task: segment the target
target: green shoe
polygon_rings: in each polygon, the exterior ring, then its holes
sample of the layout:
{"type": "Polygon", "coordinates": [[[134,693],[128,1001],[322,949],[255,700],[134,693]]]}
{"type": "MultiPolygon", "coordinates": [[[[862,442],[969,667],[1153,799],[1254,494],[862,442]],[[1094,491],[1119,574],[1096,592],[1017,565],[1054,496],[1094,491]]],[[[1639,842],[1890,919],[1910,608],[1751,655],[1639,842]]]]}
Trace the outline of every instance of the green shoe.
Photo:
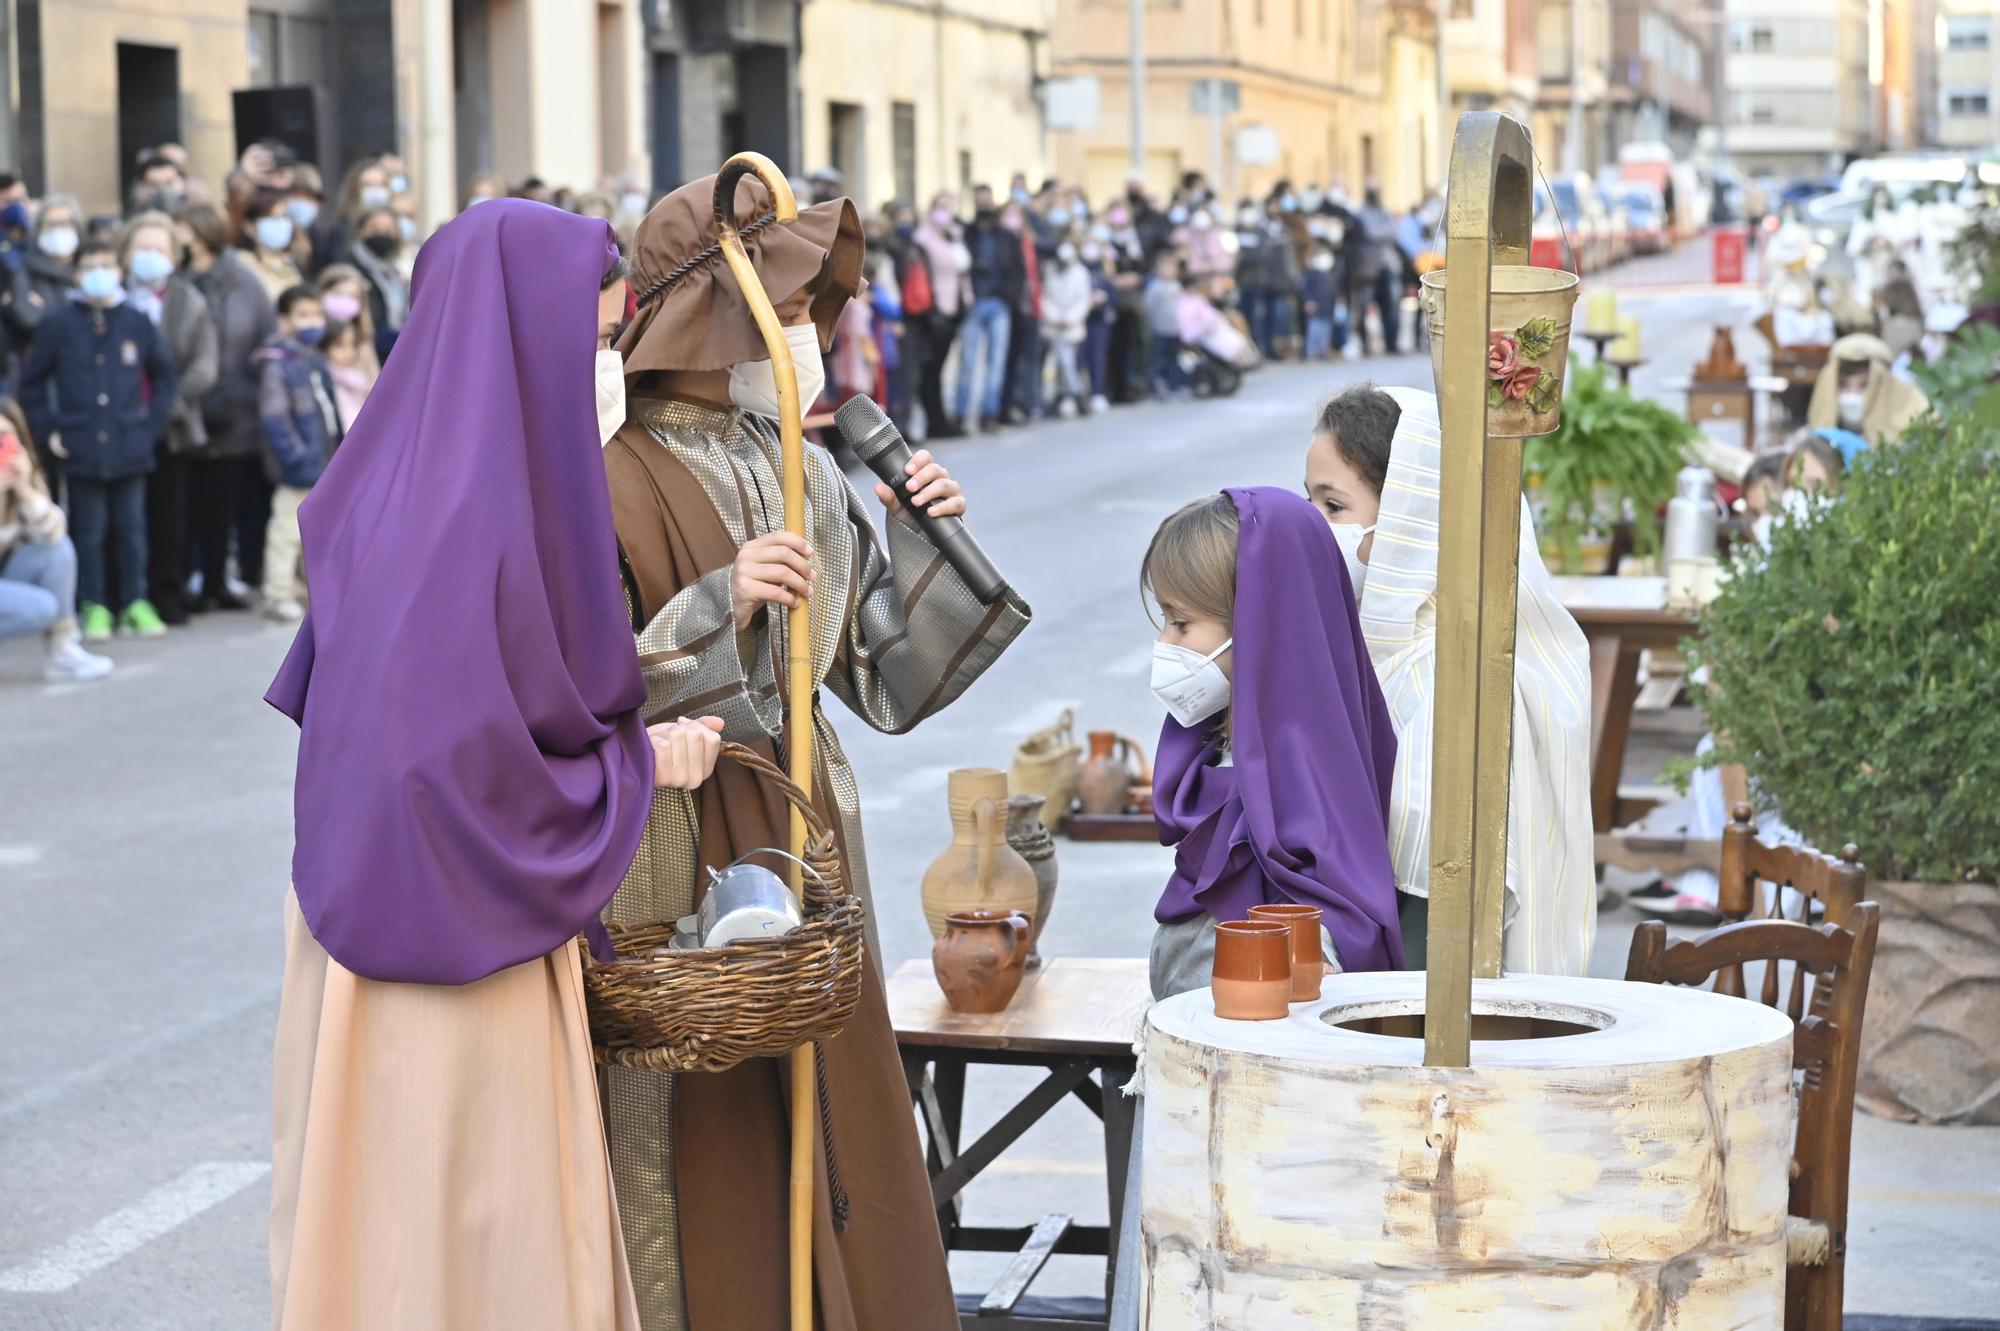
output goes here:
{"type": "Polygon", "coordinates": [[[109,640],[113,636],[114,618],[109,609],[101,604],[87,603],[82,607],[80,619],[81,636],[85,641],[100,642],[109,640]]]}
{"type": "Polygon", "coordinates": [[[121,627],[127,632],[140,637],[162,636],[167,632],[167,627],[150,602],[142,598],[133,601],[126,608],[121,619],[121,627]]]}

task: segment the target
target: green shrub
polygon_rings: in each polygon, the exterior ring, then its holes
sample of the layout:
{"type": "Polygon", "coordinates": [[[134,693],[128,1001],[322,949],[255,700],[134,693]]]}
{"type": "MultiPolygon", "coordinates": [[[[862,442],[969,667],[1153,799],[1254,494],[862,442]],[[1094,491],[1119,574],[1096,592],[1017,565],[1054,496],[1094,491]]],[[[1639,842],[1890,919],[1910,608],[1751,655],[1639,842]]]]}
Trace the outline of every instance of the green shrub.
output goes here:
{"type": "Polygon", "coordinates": [[[1557,548],[1567,568],[1578,568],[1580,539],[1589,530],[1608,532],[1621,517],[1622,501],[1630,500],[1634,511],[1633,544],[1639,554],[1655,553],[1659,547],[1658,507],[1671,497],[1686,445],[1695,438],[1695,430],[1682,416],[1650,400],[1637,398],[1616,384],[1605,366],[1572,361],[1564,391],[1560,426],[1554,433],[1525,440],[1523,474],[1532,481],[1539,505],[1538,526],[1542,541],[1557,548]]]}
{"type": "Polygon", "coordinates": [[[1912,373],[1935,409],[1942,415],[1967,414],[1988,428],[2000,427],[2000,355],[2000,330],[1988,324],[1967,322],[1951,338],[1938,360],[1914,364],[1912,373]]]}
{"type": "Polygon", "coordinates": [[[1703,636],[1690,651],[1711,672],[1710,718],[1719,741],[1712,761],[1743,763],[1761,798],[1812,844],[1827,851],[1853,840],[1876,878],[2000,882],[2000,436],[1969,421],[1924,419],[1895,448],[1865,454],[1848,476],[1840,498],[1802,523],[1779,523],[1767,559],[1748,554],[1701,618],[1703,636]]]}

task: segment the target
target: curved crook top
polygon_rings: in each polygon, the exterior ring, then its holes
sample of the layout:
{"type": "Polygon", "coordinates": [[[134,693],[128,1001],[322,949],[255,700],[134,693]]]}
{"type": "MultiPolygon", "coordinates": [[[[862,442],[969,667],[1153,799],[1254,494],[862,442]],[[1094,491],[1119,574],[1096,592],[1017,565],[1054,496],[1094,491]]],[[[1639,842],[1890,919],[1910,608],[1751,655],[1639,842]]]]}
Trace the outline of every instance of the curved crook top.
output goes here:
{"type": "Polygon", "coordinates": [[[1462,114],[1454,136],[1446,208],[1446,236],[1453,240],[1490,240],[1493,261],[1502,264],[1526,264],[1531,237],[1534,157],[1529,132],[1521,122],[1502,113],[1490,111],[1462,114]]]}
{"type": "Polygon", "coordinates": [[[733,156],[723,165],[716,178],[712,206],[718,237],[735,234],[734,199],[738,184],[745,174],[754,174],[771,193],[776,220],[782,224],[794,223],[798,214],[796,198],[787,178],[767,156],[746,150],[733,156]]]}

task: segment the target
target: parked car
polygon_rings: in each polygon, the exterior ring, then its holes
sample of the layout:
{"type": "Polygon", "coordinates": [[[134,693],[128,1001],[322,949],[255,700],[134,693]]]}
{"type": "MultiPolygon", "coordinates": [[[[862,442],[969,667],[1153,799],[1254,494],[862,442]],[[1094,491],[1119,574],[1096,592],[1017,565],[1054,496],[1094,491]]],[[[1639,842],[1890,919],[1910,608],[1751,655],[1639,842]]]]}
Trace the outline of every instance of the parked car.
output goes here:
{"type": "Polygon", "coordinates": [[[1669,247],[1666,212],[1661,193],[1651,185],[1632,181],[1613,183],[1607,191],[1625,215],[1628,241],[1634,254],[1651,254],[1662,252],[1669,247]]]}
{"type": "Polygon", "coordinates": [[[1609,263],[1616,264],[1624,262],[1633,252],[1630,236],[1630,221],[1628,213],[1608,187],[1599,186],[1595,191],[1605,220],[1609,239],[1609,263]]]}
{"type": "Polygon", "coordinates": [[[1546,191],[1539,183],[1535,192],[1534,235],[1536,239],[1533,262],[1552,267],[1561,267],[1560,240],[1565,232],[1575,255],[1574,261],[1580,273],[1592,273],[1609,265],[1609,220],[1586,173],[1548,178],[1546,191]]]}
{"type": "Polygon", "coordinates": [[[1820,195],[1808,200],[1801,207],[1800,214],[1811,230],[1816,241],[1831,248],[1844,248],[1850,230],[1865,211],[1871,197],[1869,193],[1842,190],[1820,195]]]}

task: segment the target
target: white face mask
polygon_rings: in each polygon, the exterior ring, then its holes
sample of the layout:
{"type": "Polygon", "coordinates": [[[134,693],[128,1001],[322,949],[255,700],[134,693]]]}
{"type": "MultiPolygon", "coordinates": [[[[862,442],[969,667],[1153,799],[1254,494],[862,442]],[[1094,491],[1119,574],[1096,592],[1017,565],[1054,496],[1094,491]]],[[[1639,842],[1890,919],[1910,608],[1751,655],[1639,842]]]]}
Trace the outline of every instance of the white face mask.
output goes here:
{"type": "MultiPolygon", "coordinates": [[[[742,410],[774,420],[780,417],[776,380],[772,362],[768,359],[734,365],[728,369],[730,400],[742,410]]],[[[826,379],[815,324],[810,321],[804,324],[786,327],[784,331],[795,369],[801,414],[806,412],[821,393],[826,379]]]]}
{"type": "Polygon", "coordinates": [[[1837,396],[1839,417],[1843,425],[1854,427],[1859,425],[1863,417],[1867,396],[1865,391],[1840,391],[1837,396]]]}
{"type": "Polygon", "coordinates": [[[38,237],[37,242],[40,249],[51,257],[66,259],[74,255],[79,247],[79,234],[74,227],[56,226],[43,230],[38,237]]]}
{"type": "Polygon", "coordinates": [[[622,356],[617,350],[606,348],[596,352],[595,371],[596,403],[601,446],[608,445],[609,440],[624,423],[626,415],[626,399],[622,356]]]}
{"type": "Polygon", "coordinates": [[[1361,526],[1357,524],[1330,521],[1329,526],[1347,568],[1352,591],[1358,600],[1365,581],[1367,566],[1360,556],[1359,549],[1363,540],[1376,530],[1376,524],[1361,526]]]}
{"type": "Polygon", "coordinates": [[[1231,696],[1231,682],[1216,660],[1233,645],[1233,638],[1205,657],[1189,648],[1156,642],[1153,651],[1151,688],[1181,726],[1191,728],[1214,716],[1228,706],[1231,696]]]}

